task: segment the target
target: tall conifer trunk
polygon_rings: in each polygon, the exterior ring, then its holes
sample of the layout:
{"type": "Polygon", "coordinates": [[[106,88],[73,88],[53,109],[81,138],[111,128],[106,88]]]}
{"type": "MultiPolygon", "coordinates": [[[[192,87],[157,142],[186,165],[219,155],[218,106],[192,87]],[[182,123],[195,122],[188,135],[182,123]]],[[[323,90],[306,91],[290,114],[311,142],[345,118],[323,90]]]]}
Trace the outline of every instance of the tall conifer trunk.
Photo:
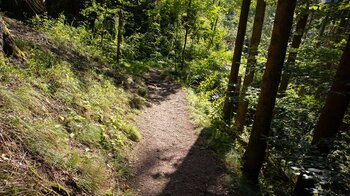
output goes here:
{"type": "Polygon", "coordinates": [[[119,65],[120,61],[121,55],[121,50],[122,36],[123,20],[123,16],[122,11],[119,11],[118,16],[118,27],[117,44],[117,62],[119,65]]]}
{"type": "Polygon", "coordinates": [[[187,11],[187,23],[185,27],[185,34],[184,43],[182,51],[182,54],[181,65],[180,69],[183,70],[185,62],[186,49],[188,38],[189,31],[190,29],[189,30],[190,27],[188,23],[189,23],[189,22],[192,18],[190,16],[190,12],[192,4],[192,0],[189,0],[187,11]]]}
{"type": "Polygon", "coordinates": [[[232,61],[231,71],[230,73],[228,85],[223,110],[223,119],[229,124],[233,116],[233,113],[235,109],[235,101],[237,101],[239,96],[238,81],[239,68],[240,66],[242,53],[244,40],[246,29],[249,12],[249,8],[250,6],[251,0],[243,0],[241,8],[240,18],[239,23],[236,40],[235,43],[234,53],[232,61]]]}
{"type": "Polygon", "coordinates": [[[248,88],[252,82],[254,77],[254,74],[257,62],[256,61],[256,57],[258,53],[258,48],[260,43],[263,26],[266,6],[266,2],[263,0],[258,0],[257,3],[256,7],[256,11],[254,20],[253,29],[248,57],[247,65],[242,89],[240,95],[240,100],[238,108],[237,115],[235,120],[235,124],[237,128],[237,131],[240,132],[243,130],[245,119],[248,108],[249,102],[245,98],[248,88]]]}
{"type": "Polygon", "coordinates": [[[291,75],[291,71],[290,70],[291,68],[295,63],[299,47],[300,47],[302,40],[303,35],[304,35],[308,19],[309,14],[305,13],[299,20],[297,23],[291,46],[291,50],[289,53],[285,67],[282,77],[281,83],[279,87],[279,93],[281,93],[282,97],[285,93],[287,89],[291,75]]]}
{"type": "MultiPolygon", "coordinates": [[[[316,148],[322,157],[326,157],[329,152],[330,148],[331,141],[335,136],[338,132],[342,122],[345,113],[350,101],[350,35],[345,48],[333,83],[329,93],[324,107],[319,118],[317,125],[314,132],[312,143],[316,148]]],[[[298,178],[294,191],[294,195],[314,195],[307,189],[313,188],[315,183],[314,180],[307,179],[303,178],[303,173],[298,178]]]]}
{"type": "Polygon", "coordinates": [[[259,174],[266,154],[267,142],[267,138],[269,135],[271,121],[280,79],[286,53],[286,50],[293,20],[293,16],[296,4],[296,0],[278,0],[276,13],[272,35],[271,41],[268,53],[268,57],[261,87],[261,94],[260,94],[256,112],[248,146],[244,156],[243,173],[247,180],[253,183],[257,183],[259,174]]]}
{"type": "Polygon", "coordinates": [[[322,141],[327,140],[334,137],[338,131],[350,100],[350,35],[344,51],[336,74],[335,79],[330,90],[326,103],[321,114],[313,136],[312,144],[318,146],[318,150],[322,153],[328,153],[329,148],[327,144],[322,141]]]}

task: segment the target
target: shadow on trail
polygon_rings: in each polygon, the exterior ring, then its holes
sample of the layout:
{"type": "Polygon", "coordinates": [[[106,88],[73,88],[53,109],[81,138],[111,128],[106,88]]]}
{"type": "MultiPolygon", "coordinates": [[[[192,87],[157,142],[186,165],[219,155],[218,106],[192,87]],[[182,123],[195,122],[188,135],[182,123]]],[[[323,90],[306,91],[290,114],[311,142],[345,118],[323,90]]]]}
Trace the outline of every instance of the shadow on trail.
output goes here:
{"type": "Polygon", "coordinates": [[[160,107],[159,113],[166,112],[160,116],[154,113],[147,121],[150,131],[145,133],[142,153],[147,155],[141,162],[136,169],[134,178],[130,181],[137,190],[139,196],[140,195],[192,196],[205,195],[229,195],[224,187],[224,180],[226,172],[224,164],[211,150],[205,147],[204,142],[206,136],[203,132],[198,136],[194,134],[193,126],[189,125],[186,107],[179,107],[183,100],[171,101],[172,105],[166,101],[174,99],[173,95],[181,91],[181,86],[177,84],[172,80],[161,75],[160,71],[154,70],[148,73],[144,78],[148,87],[148,98],[149,106],[156,107],[160,107]],[[165,115],[169,116],[168,122],[164,123],[164,127],[159,121],[167,118],[161,118],[165,115]],[[158,144],[151,147],[147,140],[158,144]],[[162,133],[164,135],[156,135],[162,133]]]}
{"type": "MultiPolygon", "coordinates": [[[[162,150],[154,152],[158,156],[154,156],[162,161],[170,165],[176,171],[173,173],[156,173],[152,174],[152,178],[155,179],[167,178],[169,182],[162,191],[160,195],[174,195],[178,196],[193,195],[227,195],[224,188],[222,187],[225,173],[225,167],[223,162],[217,158],[216,158],[214,153],[203,145],[204,134],[200,134],[194,144],[193,144],[185,157],[177,160],[176,157],[170,156],[163,156],[167,154],[166,150],[162,150]]],[[[149,101],[158,104],[167,99],[169,95],[176,93],[182,87],[170,79],[161,76],[160,71],[151,71],[147,80],[146,78],[146,83],[149,89],[149,101]]],[[[148,167],[153,162],[151,156],[147,163],[148,167]]]]}
{"type": "Polygon", "coordinates": [[[151,70],[144,78],[146,82],[145,82],[148,88],[148,95],[147,101],[151,103],[155,103],[158,104],[163,101],[167,100],[169,95],[174,94],[179,90],[181,89],[181,86],[175,82],[171,79],[165,76],[162,76],[160,71],[158,70],[151,70]]]}
{"type": "Polygon", "coordinates": [[[229,195],[223,186],[224,184],[225,168],[224,163],[215,156],[214,152],[206,148],[203,144],[202,140],[204,139],[203,134],[200,134],[198,138],[194,144],[191,148],[186,156],[180,164],[171,166],[177,168],[175,172],[167,176],[170,179],[166,186],[162,191],[161,195],[171,196],[200,195],[229,195]]]}

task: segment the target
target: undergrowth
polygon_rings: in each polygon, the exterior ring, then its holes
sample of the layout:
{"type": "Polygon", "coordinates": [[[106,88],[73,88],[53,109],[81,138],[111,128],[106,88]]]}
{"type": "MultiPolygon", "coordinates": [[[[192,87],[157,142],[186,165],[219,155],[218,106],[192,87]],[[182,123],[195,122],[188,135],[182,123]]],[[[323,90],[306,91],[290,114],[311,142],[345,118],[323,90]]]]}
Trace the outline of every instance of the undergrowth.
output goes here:
{"type": "MultiPolygon", "coordinates": [[[[78,194],[101,195],[110,195],[128,191],[122,182],[129,174],[125,158],[131,142],[140,140],[141,135],[133,125],[133,116],[136,98],[141,105],[143,97],[137,96],[138,88],[142,89],[142,82],[130,77],[113,64],[113,55],[104,52],[93,43],[93,38],[87,39],[89,32],[82,28],[75,28],[58,21],[54,22],[38,18],[32,23],[41,33],[24,36],[18,33],[15,37],[19,46],[27,55],[27,62],[21,67],[10,58],[0,56],[0,130],[1,149],[0,166],[0,195],[74,195],[78,194]],[[43,42],[34,42],[42,38],[43,42]]],[[[10,26],[17,22],[10,21],[10,26]]]]}
{"type": "MultiPolygon", "coordinates": [[[[323,103],[313,95],[305,94],[301,94],[295,86],[291,86],[288,90],[286,96],[277,100],[274,117],[271,127],[271,135],[268,139],[269,150],[268,151],[269,157],[263,166],[257,192],[244,180],[241,171],[245,149],[248,143],[252,124],[253,113],[255,110],[257,102],[257,97],[253,95],[247,96],[251,104],[249,110],[245,128],[242,133],[237,133],[235,127],[234,122],[230,125],[225,124],[220,117],[223,99],[223,95],[217,96],[216,100],[211,98],[218,93],[217,88],[222,89],[219,82],[221,79],[213,72],[200,82],[198,86],[187,89],[187,97],[192,120],[204,142],[204,144],[211,148],[225,163],[229,176],[228,186],[232,194],[239,193],[243,195],[260,195],[264,194],[275,195],[287,195],[292,192],[299,172],[305,170],[301,165],[309,164],[311,169],[319,167],[323,168],[327,173],[327,178],[320,175],[314,175],[320,182],[317,187],[325,194],[342,194],[348,190],[348,167],[344,166],[348,163],[348,157],[345,152],[339,151],[340,146],[343,146],[347,143],[339,141],[335,143],[331,153],[326,160],[312,160],[307,163],[301,159],[310,149],[312,137],[312,131],[317,120],[319,112],[323,103]],[[328,179],[337,179],[337,186],[342,187],[337,190],[329,188],[321,188],[322,183],[326,184],[328,179]],[[211,84],[218,87],[210,89],[211,84]],[[334,156],[340,158],[334,160],[334,156]]],[[[342,133],[337,136],[348,142],[349,137],[343,137],[347,134],[342,133]]]]}

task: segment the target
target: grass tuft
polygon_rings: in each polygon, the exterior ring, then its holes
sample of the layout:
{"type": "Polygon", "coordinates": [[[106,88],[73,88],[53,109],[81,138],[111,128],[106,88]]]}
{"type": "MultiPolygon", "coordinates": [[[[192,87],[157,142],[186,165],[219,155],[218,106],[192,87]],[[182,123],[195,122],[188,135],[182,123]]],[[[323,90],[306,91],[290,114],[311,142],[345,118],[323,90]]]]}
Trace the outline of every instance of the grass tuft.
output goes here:
{"type": "MultiPolygon", "coordinates": [[[[141,84],[135,82],[131,84],[132,88],[136,88],[135,93],[128,92],[118,85],[120,73],[108,66],[103,68],[111,60],[105,57],[100,49],[88,44],[85,39],[88,35],[85,29],[71,27],[60,20],[55,22],[44,19],[37,18],[35,22],[43,25],[38,29],[43,33],[23,35],[18,43],[27,55],[27,63],[25,67],[17,66],[10,60],[0,54],[0,130],[0,148],[1,152],[0,165],[0,194],[11,195],[102,195],[106,194],[115,195],[123,189],[119,185],[119,180],[129,175],[124,157],[132,141],[140,141],[141,135],[133,125],[134,111],[130,105],[137,93],[144,94],[143,90],[136,90],[141,84]],[[46,40],[42,37],[52,40],[49,42],[35,43],[31,40],[46,40]],[[8,136],[8,140],[3,139],[2,135],[8,136]],[[107,74],[102,70],[109,70],[107,74]]],[[[136,104],[143,105],[141,98],[136,104]]],[[[22,28],[18,23],[17,28],[22,28]]]]}

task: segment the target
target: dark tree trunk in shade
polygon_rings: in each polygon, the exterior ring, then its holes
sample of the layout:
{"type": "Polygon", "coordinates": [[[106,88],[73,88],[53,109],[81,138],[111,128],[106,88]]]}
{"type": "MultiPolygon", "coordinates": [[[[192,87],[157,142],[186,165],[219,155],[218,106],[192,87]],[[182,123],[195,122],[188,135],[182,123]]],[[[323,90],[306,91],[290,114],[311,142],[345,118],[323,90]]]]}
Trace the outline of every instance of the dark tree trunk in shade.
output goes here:
{"type": "Polygon", "coordinates": [[[189,29],[190,28],[186,27],[185,31],[184,46],[183,44],[182,55],[181,65],[180,69],[183,70],[185,61],[186,49],[188,37],[188,33],[189,29]]]}
{"type": "Polygon", "coordinates": [[[303,35],[304,35],[308,18],[308,12],[301,17],[297,23],[295,33],[293,37],[292,43],[291,46],[291,50],[289,53],[285,67],[282,77],[281,83],[279,87],[279,94],[280,92],[282,96],[286,93],[285,92],[287,89],[291,75],[291,73],[290,69],[295,63],[299,47],[300,47],[302,40],[303,35]]]}
{"type": "Polygon", "coordinates": [[[119,65],[120,61],[121,55],[121,50],[122,36],[123,20],[123,16],[122,11],[119,11],[118,16],[118,27],[117,44],[117,62],[119,65]]]}
{"type": "Polygon", "coordinates": [[[256,7],[256,11],[254,20],[253,29],[248,57],[247,65],[244,79],[242,89],[240,95],[240,101],[238,107],[235,123],[238,132],[241,132],[243,130],[246,114],[248,110],[249,101],[245,99],[245,98],[248,88],[252,82],[254,77],[254,74],[257,62],[256,61],[256,57],[258,53],[258,48],[260,43],[263,26],[266,6],[266,2],[263,0],[258,0],[257,3],[256,7]]]}
{"type": "Polygon", "coordinates": [[[36,14],[43,14],[46,10],[46,8],[43,0],[0,0],[0,7],[1,11],[5,12],[6,15],[15,18],[23,20],[27,19],[35,15],[36,14]]]}
{"type": "Polygon", "coordinates": [[[259,98],[256,112],[248,146],[244,156],[243,171],[244,178],[253,183],[257,183],[259,174],[266,154],[267,142],[267,138],[269,135],[271,122],[273,114],[273,110],[275,105],[276,97],[280,80],[288,43],[288,41],[293,21],[293,16],[296,4],[296,0],[278,0],[276,14],[272,34],[271,41],[268,52],[268,57],[261,87],[261,92],[259,98]]]}
{"type": "MultiPolygon", "coordinates": [[[[320,116],[313,135],[312,145],[315,146],[318,152],[322,157],[326,157],[330,150],[330,145],[332,140],[338,132],[340,128],[343,118],[350,101],[350,35],[348,41],[343,53],[336,75],[325,104],[320,116]]],[[[298,178],[294,191],[293,195],[313,195],[309,189],[315,187],[315,181],[312,179],[307,179],[303,178],[303,173],[298,178]]]]}
{"type": "MultiPolygon", "coordinates": [[[[323,37],[325,32],[326,26],[328,25],[330,18],[331,13],[329,11],[326,16],[323,18],[320,29],[318,39],[319,37],[319,39],[316,44],[316,48],[319,48],[321,46],[323,37]]],[[[333,5],[334,1],[334,0],[332,0],[331,2],[333,5]]]]}
{"type": "Polygon", "coordinates": [[[343,53],[334,81],[331,88],[327,98],[326,103],[323,109],[321,114],[313,136],[312,144],[318,146],[318,150],[322,153],[328,153],[329,147],[321,140],[327,140],[333,138],[336,134],[340,126],[350,100],[350,36],[348,42],[343,53]]]}
{"type": "Polygon", "coordinates": [[[49,15],[53,17],[57,17],[62,13],[64,13],[66,16],[74,18],[76,17],[80,17],[80,13],[84,7],[85,5],[85,0],[59,0],[61,1],[53,0],[46,0],[45,3],[47,10],[49,15]]]}
{"type": "Polygon", "coordinates": [[[25,60],[26,58],[25,54],[18,48],[14,39],[12,35],[7,27],[5,22],[1,16],[0,17],[0,52],[4,53],[7,57],[11,56],[15,57],[19,59],[25,60]]]}
{"type": "Polygon", "coordinates": [[[321,46],[323,37],[325,32],[326,26],[328,25],[329,19],[329,15],[330,14],[326,15],[322,22],[319,32],[319,36],[318,37],[319,39],[316,44],[316,48],[319,48],[321,46]]]}
{"type": "MultiPolygon", "coordinates": [[[[186,49],[188,39],[189,29],[190,31],[189,27],[190,28],[189,24],[186,24],[185,27],[185,34],[184,43],[182,51],[181,61],[181,65],[180,69],[183,70],[184,68],[185,61],[186,49]]],[[[192,0],[189,0],[187,11],[187,22],[189,22],[192,18],[188,17],[190,16],[190,12],[192,4],[192,0]]]]}
{"type": "Polygon", "coordinates": [[[350,11],[346,10],[344,10],[341,14],[341,16],[339,24],[334,33],[335,40],[335,44],[339,44],[338,43],[343,40],[341,39],[346,39],[346,33],[343,33],[348,31],[348,27],[350,23],[350,11]]]}
{"type": "Polygon", "coordinates": [[[239,24],[237,34],[232,62],[231,70],[227,89],[226,96],[223,109],[223,118],[225,122],[230,123],[231,119],[232,119],[235,108],[236,101],[238,101],[239,92],[238,85],[238,80],[239,68],[240,66],[243,47],[244,40],[246,29],[250,6],[251,0],[243,0],[242,4],[241,9],[239,24]]]}

